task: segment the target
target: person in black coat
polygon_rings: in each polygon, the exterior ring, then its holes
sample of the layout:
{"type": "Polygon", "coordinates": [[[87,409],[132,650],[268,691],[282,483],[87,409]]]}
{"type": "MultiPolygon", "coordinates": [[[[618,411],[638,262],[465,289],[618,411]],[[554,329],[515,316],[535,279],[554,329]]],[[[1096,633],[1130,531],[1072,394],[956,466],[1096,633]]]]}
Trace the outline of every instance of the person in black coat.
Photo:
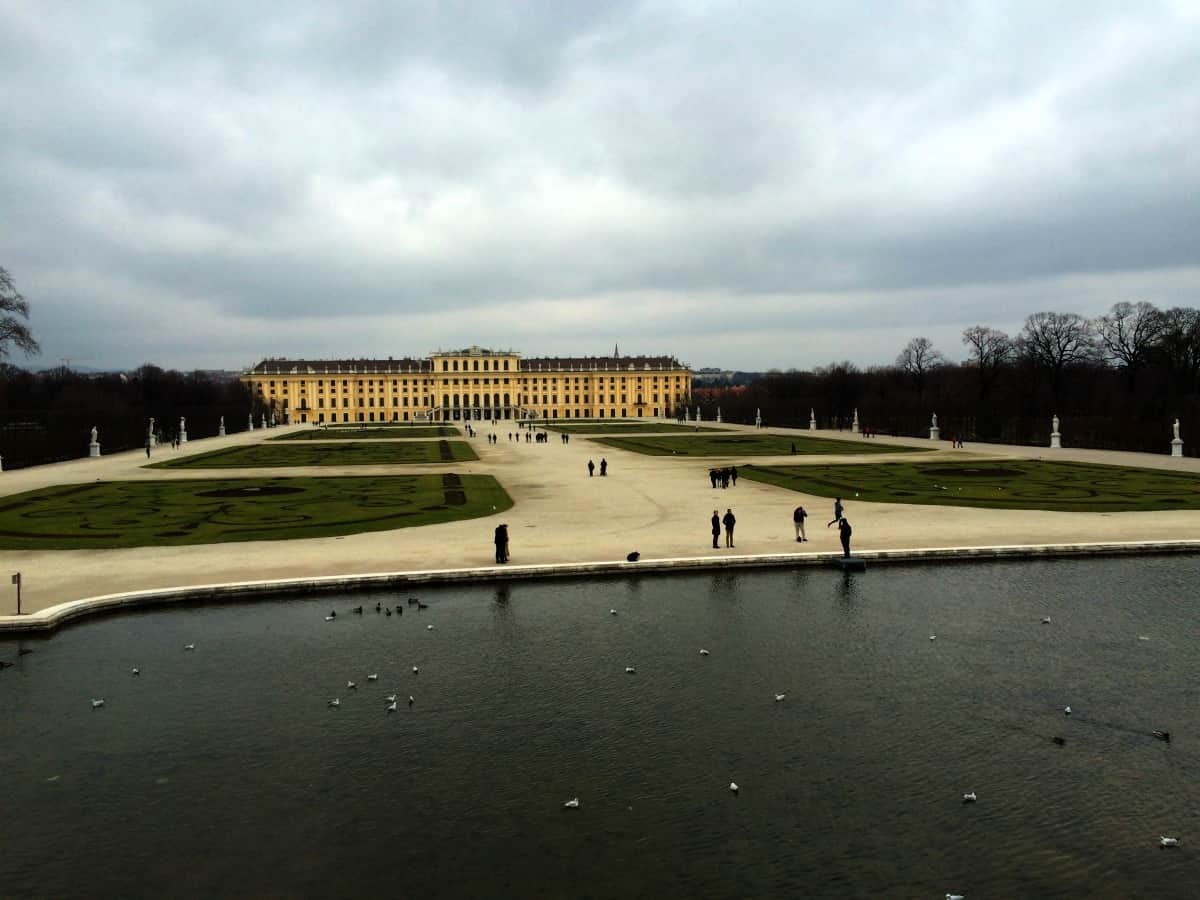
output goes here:
{"type": "Polygon", "coordinates": [[[842,517],[839,522],[839,534],[844,553],[844,558],[850,558],[850,541],[852,533],[852,529],[848,519],[842,517]]]}
{"type": "Polygon", "coordinates": [[[496,527],[494,534],[495,552],[495,560],[497,564],[507,563],[508,559],[508,533],[506,524],[501,524],[496,527]]]}
{"type": "Polygon", "coordinates": [[[721,520],[718,511],[714,508],[711,520],[712,542],[713,549],[719,548],[719,539],[721,532],[721,520]]]}
{"type": "Polygon", "coordinates": [[[733,543],[734,529],[736,519],[730,507],[726,513],[722,520],[725,527],[725,532],[726,546],[731,548],[735,546],[733,543]]]}

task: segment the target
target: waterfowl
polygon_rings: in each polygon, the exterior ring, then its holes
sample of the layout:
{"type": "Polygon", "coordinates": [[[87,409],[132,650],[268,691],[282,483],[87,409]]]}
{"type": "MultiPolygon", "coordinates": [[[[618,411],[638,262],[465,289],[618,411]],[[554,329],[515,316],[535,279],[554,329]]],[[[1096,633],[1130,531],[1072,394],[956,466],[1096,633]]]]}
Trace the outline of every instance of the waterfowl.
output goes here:
{"type": "Polygon", "coordinates": [[[412,669],[413,674],[419,674],[419,667],[414,665],[412,669]]]}
{"type": "Polygon", "coordinates": [[[381,612],[382,608],[380,603],[378,601],[375,606],[375,610],[377,613],[381,612]]]}
{"type": "Polygon", "coordinates": [[[1159,840],[1160,847],[1166,848],[1171,847],[1178,847],[1179,842],[1177,837],[1160,836],[1160,842],[1159,840]]]}
{"type": "Polygon", "coordinates": [[[945,896],[945,900],[965,900],[964,896],[962,895],[947,893],[945,896]]]}
{"type": "Polygon", "coordinates": [[[729,790],[735,794],[739,792],[739,787],[736,782],[731,782],[729,786],[729,790]]]}
{"type": "Polygon", "coordinates": [[[410,605],[414,605],[418,603],[419,602],[417,598],[415,598],[411,597],[407,599],[407,603],[410,605]]]}
{"type": "Polygon", "coordinates": [[[331,610],[329,614],[329,618],[335,618],[336,616],[336,611],[331,610]]]}
{"type": "Polygon", "coordinates": [[[104,706],[105,702],[103,699],[91,699],[91,705],[93,709],[96,709],[104,706]]]}
{"type": "Polygon", "coordinates": [[[392,695],[388,695],[384,698],[389,703],[395,703],[397,699],[397,695],[393,694],[392,695]]]}
{"type": "Polygon", "coordinates": [[[1041,624],[1051,624],[1051,617],[1047,616],[1043,616],[1041,620],[1041,624]]]}
{"type": "Polygon", "coordinates": [[[335,698],[328,701],[327,706],[330,707],[336,707],[340,706],[340,698],[335,698]]]}
{"type": "Polygon", "coordinates": [[[331,621],[335,618],[332,616],[327,616],[323,619],[327,622],[331,621]]]}
{"type": "Polygon", "coordinates": [[[363,612],[363,608],[360,604],[360,606],[355,607],[352,611],[356,614],[362,614],[363,612]]]}
{"type": "Polygon", "coordinates": [[[190,643],[185,645],[183,649],[186,651],[194,651],[195,647],[195,643],[190,643]]]}
{"type": "Polygon", "coordinates": [[[347,689],[356,689],[357,686],[355,682],[351,680],[352,681],[348,681],[346,685],[347,689]]]}
{"type": "Polygon", "coordinates": [[[392,712],[396,712],[398,709],[397,703],[393,701],[386,706],[386,712],[390,713],[392,712]]]}
{"type": "Polygon", "coordinates": [[[378,681],[378,673],[368,674],[367,679],[369,681],[378,681]]]}
{"type": "Polygon", "coordinates": [[[632,666],[626,666],[624,671],[628,674],[636,674],[636,669],[632,666]]]}
{"type": "Polygon", "coordinates": [[[1069,705],[1064,708],[1064,713],[1066,716],[1070,716],[1072,714],[1072,710],[1070,705],[1069,705]]]}
{"type": "Polygon", "coordinates": [[[386,611],[386,614],[389,618],[392,614],[392,611],[389,607],[386,611]]]}
{"type": "Polygon", "coordinates": [[[932,641],[936,640],[936,634],[932,634],[929,636],[929,640],[932,641]]]}
{"type": "Polygon", "coordinates": [[[1151,732],[1152,736],[1165,742],[1170,742],[1171,739],[1170,732],[1159,730],[1155,730],[1151,732]]]}
{"type": "Polygon", "coordinates": [[[434,629],[434,625],[430,624],[428,625],[427,626],[427,630],[432,630],[434,629]]]}
{"type": "Polygon", "coordinates": [[[775,702],[779,702],[783,701],[786,697],[786,693],[775,693],[774,698],[775,702]]]}
{"type": "Polygon", "coordinates": [[[563,804],[565,808],[579,808],[580,804],[578,797],[570,799],[563,804]]]}
{"type": "Polygon", "coordinates": [[[706,656],[710,655],[709,651],[707,649],[701,648],[699,652],[701,656],[706,656]]]}
{"type": "Polygon", "coordinates": [[[415,702],[414,698],[410,695],[408,698],[408,705],[411,707],[415,702]]]}
{"type": "Polygon", "coordinates": [[[428,604],[426,604],[418,600],[416,605],[417,605],[418,610],[423,610],[428,608],[428,604]]]}
{"type": "Polygon", "coordinates": [[[134,676],[139,676],[140,674],[140,670],[136,667],[135,667],[131,669],[131,674],[134,676]]]}
{"type": "Polygon", "coordinates": [[[1051,739],[1053,743],[1059,746],[1065,745],[1065,739],[1060,736],[1055,736],[1051,739]]]}
{"type": "Polygon", "coordinates": [[[975,802],[977,801],[977,794],[973,791],[968,793],[963,793],[962,798],[964,803],[975,802]]]}
{"type": "Polygon", "coordinates": [[[610,609],[610,615],[615,616],[619,615],[617,611],[614,607],[614,609],[610,609]]]}

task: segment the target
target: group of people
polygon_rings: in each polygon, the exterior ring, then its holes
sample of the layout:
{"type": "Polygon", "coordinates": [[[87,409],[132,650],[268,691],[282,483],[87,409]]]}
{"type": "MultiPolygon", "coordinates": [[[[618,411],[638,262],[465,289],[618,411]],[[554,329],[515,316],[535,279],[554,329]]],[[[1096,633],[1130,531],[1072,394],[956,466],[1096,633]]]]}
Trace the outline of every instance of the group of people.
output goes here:
{"type": "MultiPolygon", "coordinates": [[[[607,475],[607,471],[608,465],[606,459],[602,458],[599,465],[600,473],[602,477],[607,475]]],[[[596,467],[594,463],[590,458],[587,465],[589,477],[593,477],[596,467]]]]}
{"type": "Polygon", "coordinates": [[[736,467],[731,466],[718,469],[714,468],[709,470],[709,476],[713,489],[718,488],[718,482],[721,488],[727,488],[731,486],[736,487],[737,479],[738,475],[736,467]]]}
{"type": "Polygon", "coordinates": [[[509,562],[509,542],[508,527],[507,523],[502,523],[496,527],[494,533],[495,555],[495,560],[498,565],[509,562]]]}

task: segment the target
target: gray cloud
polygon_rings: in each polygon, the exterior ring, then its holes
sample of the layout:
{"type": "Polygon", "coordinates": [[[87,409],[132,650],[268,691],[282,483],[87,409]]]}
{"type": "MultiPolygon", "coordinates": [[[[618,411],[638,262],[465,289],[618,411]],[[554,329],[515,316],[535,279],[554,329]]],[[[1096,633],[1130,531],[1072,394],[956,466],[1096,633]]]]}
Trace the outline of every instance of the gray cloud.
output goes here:
{"type": "Polygon", "coordinates": [[[927,333],[955,357],[962,327],[980,322],[1015,331],[1026,314],[1047,307],[1096,315],[1121,298],[1193,304],[1199,258],[1200,100],[1200,15],[1191,4],[873,4],[868,11],[777,3],[686,4],[294,4],[286,12],[234,3],[0,3],[0,52],[6,60],[0,127],[0,259],[29,298],[47,363],[65,355],[111,365],[240,366],[263,356],[404,355],[475,342],[505,344],[533,355],[607,352],[615,339],[631,352],[673,352],[697,365],[807,367],[846,357],[864,365],[889,361],[912,333],[927,333]]]}

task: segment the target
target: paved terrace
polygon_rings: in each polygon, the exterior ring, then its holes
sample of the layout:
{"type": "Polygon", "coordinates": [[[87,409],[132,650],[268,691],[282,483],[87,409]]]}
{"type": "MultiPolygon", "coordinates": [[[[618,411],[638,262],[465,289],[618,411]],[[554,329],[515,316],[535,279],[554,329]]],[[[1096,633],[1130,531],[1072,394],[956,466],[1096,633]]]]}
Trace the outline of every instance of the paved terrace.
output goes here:
{"type": "MultiPolygon", "coordinates": [[[[108,550],[0,551],[0,629],[15,608],[15,590],[8,585],[8,573],[23,572],[23,611],[34,612],[69,601],[124,592],[238,582],[446,570],[474,570],[477,578],[493,570],[492,530],[499,521],[509,522],[512,567],[621,562],[632,549],[641,552],[643,564],[659,560],[753,560],[792,554],[797,562],[840,552],[836,530],[824,527],[832,513],[832,501],[740,479],[736,488],[712,490],[706,473],[712,465],[814,462],[880,462],[912,455],[700,458],[645,456],[597,444],[577,434],[565,446],[553,431],[547,443],[507,441],[511,423],[499,423],[497,445],[485,443],[490,427],[482,423],[472,445],[481,458],[478,462],[428,465],[199,470],[147,469],[144,450],[0,473],[0,497],[51,485],[92,481],[287,475],[376,475],[451,471],[494,475],[513,498],[514,508],[496,517],[334,538],[108,550]],[[709,519],[715,507],[723,513],[730,506],[737,516],[736,550],[712,550],[709,519]],[[810,510],[809,544],[795,542],[790,512],[798,503],[810,510]],[[587,477],[587,460],[609,460],[609,477],[587,477]]],[[[1200,541],[1200,511],[1077,513],[866,503],[848,498],[845,512],[854,524],[854,552],[1136,542],[1200,541]]],[[[980,444],[953,451],[944,440],[924,460],[1039,458],[1150,467],[1200,473],[1200,459],[1122,452],[980,444]]],[[[154,460],[262,441],[286,431],[280,428],[193,441],[180,449],[157,448],[154,460]]],[[[771,429],[771,433],[861,440],[848,432],[771,429]]],[[[928,447],[929,440],[879,437],[875,442],[928,447]]],[[[754,430],[729,424],[720,427],[732,431],[754,430]]]]}

